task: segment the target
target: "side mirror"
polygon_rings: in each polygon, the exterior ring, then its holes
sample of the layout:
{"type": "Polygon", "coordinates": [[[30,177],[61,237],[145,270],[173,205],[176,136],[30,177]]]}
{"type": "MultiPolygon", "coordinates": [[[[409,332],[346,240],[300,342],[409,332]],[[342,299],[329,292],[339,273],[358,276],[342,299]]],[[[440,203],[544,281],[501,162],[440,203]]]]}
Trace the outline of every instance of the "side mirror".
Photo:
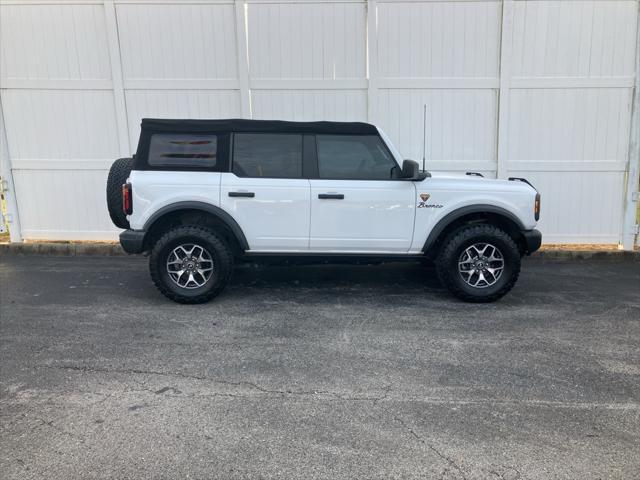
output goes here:
{"type": "Polygon", "coordinates": [[[420,181],[426,178],[429,175],[425,172],[421,172],[419,165],[416,161],[407,159],[403,161],[401,178],[407,180],[416,181],[420,181]]]}

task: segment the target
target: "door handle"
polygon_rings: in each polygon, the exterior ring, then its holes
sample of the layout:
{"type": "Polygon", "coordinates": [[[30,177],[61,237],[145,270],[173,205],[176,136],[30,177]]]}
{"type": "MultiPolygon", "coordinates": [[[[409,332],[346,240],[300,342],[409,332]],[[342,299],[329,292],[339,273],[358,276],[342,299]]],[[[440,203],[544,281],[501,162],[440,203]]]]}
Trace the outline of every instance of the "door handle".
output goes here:
{"type": "Polygon", "coordinates": [[[251,198],[255,197],[255,193],[253,192],[235,192],[231,191],[233,192],[228,192],[228,196],[231,197],[244,197],[251,198]]]}
{"type": "Polygon", "coordinates": [[[321,199],[344,199],[344,194],[331,194],[325,193],[327,194],[318,194],[318,198],[321,199]]]}

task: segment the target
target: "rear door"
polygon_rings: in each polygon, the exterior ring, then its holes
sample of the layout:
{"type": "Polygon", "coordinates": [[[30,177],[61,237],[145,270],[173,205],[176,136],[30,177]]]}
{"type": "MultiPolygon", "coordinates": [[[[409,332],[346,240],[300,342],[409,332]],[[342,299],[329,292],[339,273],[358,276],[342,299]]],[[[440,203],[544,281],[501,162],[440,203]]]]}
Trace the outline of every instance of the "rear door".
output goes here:
{"type": "Polygon", "coordinates": [[[400,168],[380,138],[375,135],[316,135],[317,164],[317,178],[311,179],[311,206],[310,251],[321,251],[372,253],[399,253],[408,251],[412,243],[416,201],[416,190],[413,182],[400,179],[400,168]]]}
{"type": "Polygon", "coordinates": [[[303,134],[235,133],[232,138],[231,173],[222,173],[221,188],[221,206],[236,220],[246,236],[251,251],[307,251],[309,238],[310,206],[310,189],[309,180],[303,178],[303,134]]]}

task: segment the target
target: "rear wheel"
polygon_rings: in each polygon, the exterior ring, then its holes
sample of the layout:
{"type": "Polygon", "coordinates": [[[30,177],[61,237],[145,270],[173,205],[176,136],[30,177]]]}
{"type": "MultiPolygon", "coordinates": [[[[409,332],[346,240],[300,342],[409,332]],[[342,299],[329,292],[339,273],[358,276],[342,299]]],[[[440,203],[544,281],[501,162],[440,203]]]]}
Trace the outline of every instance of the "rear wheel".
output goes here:
{"type": "Polygon", "coordinates": [[[127,230],[130,226],[123,209],[122,200],[122,186],[128,178],[133,166],[133,158],[122,158],[113,162],[108,175],[106,190],[107,204],[110,217],[113,223],[118,227],[127,230]]]}
{"type": "Polygon", "coordinates": [[[494,226],[485,224],[463,226],[448,236],[436,260],[436,271],[441,281],[456,297],[469,302],[492,302],[502,297],[512,289],[519,276],[520,268],[520,254],[516,244],[506,232],[494,226]]]}
{"type": "Polygon", "coordinates": [[[232,271],[233,257],[230,249],[226,242],[214,232],[204,227],[193,225],[175,227],[167,232],[156,242],[151,251],[150,260],[150,273],[155,284],[162,294],[176,302],[192,304],[207,302],[219,294],[227,284],[232,271]]]}

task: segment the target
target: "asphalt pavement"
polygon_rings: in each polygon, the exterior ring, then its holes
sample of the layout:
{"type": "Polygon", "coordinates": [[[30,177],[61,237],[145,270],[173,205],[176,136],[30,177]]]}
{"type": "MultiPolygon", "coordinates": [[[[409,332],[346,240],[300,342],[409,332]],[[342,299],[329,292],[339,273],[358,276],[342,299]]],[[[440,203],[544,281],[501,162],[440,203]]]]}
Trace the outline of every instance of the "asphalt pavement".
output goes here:
{"type": "Polygon", "coordinates": [[[367,266],[238,266],[229,287],[212,303],[195,306],[176,305],[160,295],[150,281],[145,258],[0,256],[0,476],[4,479],[205,479],[224,478],[343,479],[640,479],[640,262],[630,260],[553,262],[525,259],[522,275],[514,290],[500,302],[486,305],[465,304],[448,295],[429,266],[406,264],[367,266]]]}

